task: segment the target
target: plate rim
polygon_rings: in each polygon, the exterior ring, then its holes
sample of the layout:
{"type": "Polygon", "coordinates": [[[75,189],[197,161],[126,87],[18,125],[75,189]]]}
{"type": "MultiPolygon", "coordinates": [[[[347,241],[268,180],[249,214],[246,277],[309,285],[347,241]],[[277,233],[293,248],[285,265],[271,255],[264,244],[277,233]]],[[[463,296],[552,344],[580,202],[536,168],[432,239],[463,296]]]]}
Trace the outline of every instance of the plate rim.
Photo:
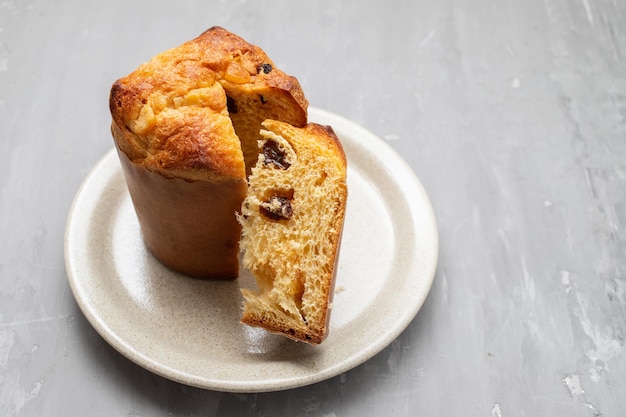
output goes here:
{"type": "Polygon", "coordinates": [[[374,151],[377,156],[382,155],[384,161],[390,159],[394,161],[393,171],[390,175],[407,179],[406,186],[420,197],[422,212],[416,215],[416,207],[408,206],[412,219],[421,218],[420,224],[428,226],[424,232],[428,243],[429,255],[421,291],[412,306],[386,334],[367,344],[347,359],[310,374],[291,377],[284,377],[279,380],[231,380],[203,378],[183,372],[165,364],[159,363],[110,331],[105,320],[84,297],[80,285],[80,278],[74,275],[74,261],[71,248],[73,228],[80,204],[89,192],[94,178],[115,155],[115,147],[110,148],[90,170],[77,190],[69,209],[64,235],[64,254],[67,276],[74,299],[90,324],[105,341],[125,357],[145,369],[170,380],[195,387],[217,391],[247,393],[277,391],[301,387],[326,380],[356,367],[370,359],[383,350],[405,330],[421,309],[432,287],[438,262],[439,252],[439,238],[435,215],[428,195],[416,174],[403,158],[389,145],[373,133],[356,123],[344,117],[326,110],[309,106],[309,120],[317,123],[330,125],[340,138],[346,130],[354,132],[368,144],[367,151],[374,151]]]}

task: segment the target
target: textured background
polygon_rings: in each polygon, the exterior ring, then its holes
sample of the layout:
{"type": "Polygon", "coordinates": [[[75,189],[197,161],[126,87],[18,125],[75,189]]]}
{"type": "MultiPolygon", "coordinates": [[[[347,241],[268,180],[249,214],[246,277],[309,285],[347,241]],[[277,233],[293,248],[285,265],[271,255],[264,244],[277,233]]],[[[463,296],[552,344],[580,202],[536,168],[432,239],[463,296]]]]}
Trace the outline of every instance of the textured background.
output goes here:
{"type": "Polygon", "coordinates": [[[463,415],[468,416],[619,416],[626,410],[626,84],[626,3],[619,0],[589,0],[299,1],[56,1],[1,1],[0,6],[0,416],[200,416],[236,415],[265,416],[463,415]],[[84,319],[69,290],[63,259],[63,235],[68,208],[83,178],[111,145],[107,99],[110,84],[156,53],[190,39],[212,25],[220,25],[263,47],[282,69],[298,77],[312,105],[343,115],[379,135],[408,161],[428,191],[438,219],[441,243],[439,268],[427,303],[406,331],[385,350],[361,366],[320,384],[284,392],[244,395],[202,391],[165,380],[131,363],[106,344],[84,319]]]}

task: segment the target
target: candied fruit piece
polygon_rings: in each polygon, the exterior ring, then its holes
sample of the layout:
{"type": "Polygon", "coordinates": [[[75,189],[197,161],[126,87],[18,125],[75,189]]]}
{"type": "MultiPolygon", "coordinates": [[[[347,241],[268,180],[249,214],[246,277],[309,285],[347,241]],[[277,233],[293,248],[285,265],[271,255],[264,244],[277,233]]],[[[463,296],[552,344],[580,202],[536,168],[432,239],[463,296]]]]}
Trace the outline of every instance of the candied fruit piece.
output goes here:
{"type": "Polygon", "coordinates": [[[237,84],[243,84],[249,82],[251,78],[248,72],[242,65],[235,61],[232,61],[229,65],[224,75],[224,80],[237,84]]]}
{"type": "Polygon", "coordinates": [[[258,72],[260,73],[261,71],[266,74],[270,73],[273,69],[271,64],[267,63],[264,63],[258,67],[258,72]]]}
{"type": "Polygon", "coordinates": [[[272,196],[269,200],[262,202],[259,206],[260,213],[264,216],[272,220],[289,220],[293,214],[293,210],[291,205],[291,201],[288,197],[280,196],[272,196]]]}
{"type": "Polygon", "coordinates": [[[276,167],[280,169],[288,169],[291,165],[285,158],[285,152],[280,147],[278,143],[272,140],[267,140],[263,146],[263,150],[264,160],[265,164],[272,164],[276,167]]]}

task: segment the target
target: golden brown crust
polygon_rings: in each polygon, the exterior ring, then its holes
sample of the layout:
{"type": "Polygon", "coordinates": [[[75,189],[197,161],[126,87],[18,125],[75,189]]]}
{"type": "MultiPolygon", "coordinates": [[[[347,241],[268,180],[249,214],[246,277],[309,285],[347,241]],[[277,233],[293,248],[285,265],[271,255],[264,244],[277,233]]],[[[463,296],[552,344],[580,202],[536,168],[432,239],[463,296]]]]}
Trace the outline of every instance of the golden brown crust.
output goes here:
{"type": "Polygon", "coordinates": [[[303,342],[315,345],[322,343],[325,339],[327,335],[327,326],[321,332],[315,333],[311,332],[309,329],[297,327],[292,327],[286,328],[284,323],[278,322],[271,317],[262,315],[252,314],[244,312],[241,318],[241,322],[250,326],[260,327],[271,333],[282,335],[299,342],[303,342]]]}
{"type": "MultiPolygon", "coordinates": [[[[334,154],[334,158],[343,165],[347,165],[347,161],[344,149],[339,139],[331,126],[327,125],[322,125],[315,123],[309,123],[303,127],[303,130],[313,136],[322,144],[321,149],[327,148],[329,152],[334,154]]],[[[280,131],[288,129],[291,131],[292,127],[284,124],[275,120],[267,120],[262,125],[270,130],[275,130],[280,131]]]]}
{"type": "MultiPolygon", "coordinates": [[[[111,89],[109,103],[113,121],[112,132],[118,146],[132,161],[167,177],[177,177],[192,180],[202,179],[214,181],[244,177],[245,173],[240,140],[231,121],[227,97],[231,94],[244,94],[249,97],[275,100],[285,111],[286,121],[298,125],[306,123],[307,102],[298,81],[280,71],[260,48],[219,27],[213,27],[191,41],[157,55],[127,76],[115,82],[111,89]]],[[[260,103],[241,109],[253,114],[263,107],[260,103]]]]}

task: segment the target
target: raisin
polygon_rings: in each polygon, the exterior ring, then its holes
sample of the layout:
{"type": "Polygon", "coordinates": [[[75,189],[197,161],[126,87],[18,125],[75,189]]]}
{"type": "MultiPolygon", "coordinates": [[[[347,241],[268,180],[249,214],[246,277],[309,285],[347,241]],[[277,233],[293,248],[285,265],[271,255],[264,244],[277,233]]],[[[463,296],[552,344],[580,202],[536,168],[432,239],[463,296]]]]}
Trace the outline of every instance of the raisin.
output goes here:
{"type": "Polygon", "coordinates": [[[260,73],[262,71],[266,74],[270,73],[273,69],[271,64],[267,63],[263,63],[265,64],[261,64],[258,68],[258,72],[260,73]]]}
{"type": "Polygon", "coordinates": [[[285,155],[284,151],[280,148],[278,143],[272,140],[267,140],[263,146],[263,150],[264,160],[265,164],[272,164],[278,168],[283,169],[287,169],[292,165],[285,160],[285,155]]]}
{"type": "Polygon", "coordinates": [[[261,103],[264,104],[265,104],[269,101],[262,95],[259,95],[261,103]]]}
{"type": "Polygon", "coordinates": [[[293,211],[291,204],[291,200],[289,198],[280,196],[272,196],[268,201],[262,202],[259,206],[259,210],[261,214],[268,218],[272,220],[288,220],[292,217],[293,211]]]}
{"type": "Polygon", "coordinates": [[[230,96],[226,96],[227,102],[227,107],[228,111],[230,114],[234,114],[238,113],[238,108],[235,101],[230,96]]]}

